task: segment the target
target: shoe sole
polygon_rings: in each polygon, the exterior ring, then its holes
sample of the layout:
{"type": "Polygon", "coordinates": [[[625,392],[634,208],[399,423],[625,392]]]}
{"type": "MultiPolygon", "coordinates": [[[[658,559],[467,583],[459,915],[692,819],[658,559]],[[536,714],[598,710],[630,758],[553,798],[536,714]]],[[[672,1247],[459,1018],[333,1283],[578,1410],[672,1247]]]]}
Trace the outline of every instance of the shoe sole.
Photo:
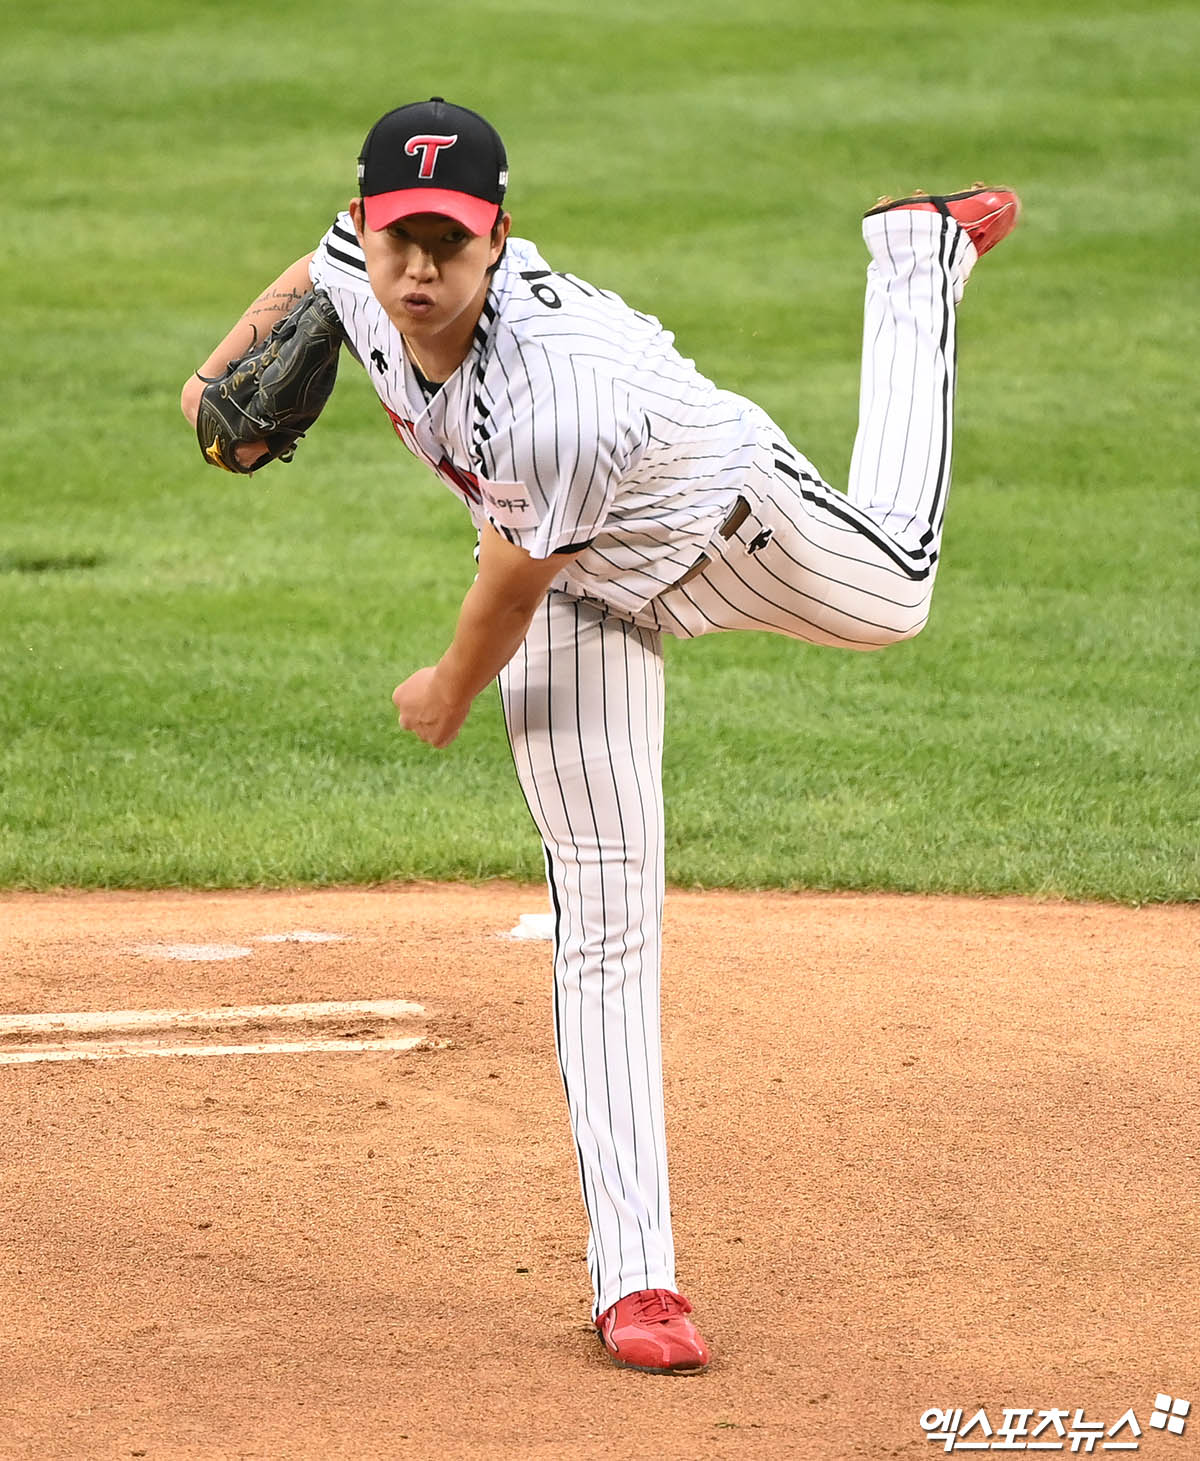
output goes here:
{"type": "Polygon", "coordinates": [[[935,195],[919,193],[899,199],[882,201],[864,213],[864,217],[874,216],[896,208],[917,204],[931,204],[936,207],[938,201],[945,203],[964,200],[986,192],[1013,192],[1008,187],[975,186],[966,190],[944,195],[935,195]]]}
{"type": "Polygon", "coordinates": [[[666,1376],[677,1375],[695,1375],[707,1368],[708,1360],[702,1364],[667,1366],[645,1366],[634,1364],[619,1357],[609,1348],[602,1335],[597,1330],[597,1336],[603,1349],[614,1365],[644,1373],[666,1376]]]}

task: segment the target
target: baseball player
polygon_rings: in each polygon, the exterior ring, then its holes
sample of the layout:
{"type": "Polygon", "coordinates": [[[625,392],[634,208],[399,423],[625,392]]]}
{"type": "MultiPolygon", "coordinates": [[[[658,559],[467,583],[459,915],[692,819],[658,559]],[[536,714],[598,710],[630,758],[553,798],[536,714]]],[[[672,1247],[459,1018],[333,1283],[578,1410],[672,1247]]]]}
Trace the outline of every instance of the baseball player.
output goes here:
{"type": "MultiPolygon", "coordinates": [[[[436,748],[453,742],[475,697],[497,678],[517,775],[542,840],[554,920],[554,1028],[590,1233],[587,1253],[598,1335],[616,1362],[658,1373],[702,1369],[710,1356],[676,1287],[663,1112],[660,1031],[660,940],[663,893],[663,638],[749,628],[843,649],[872,650],[915,636],[928,618],[950,478],[956,310],[972,266],[1016,225],[1019,200],[1004,188],[880,201],[863,220],[869,253],[859,422],[847,493],[834,490],[761,408],[704,378],[656,319],[544,260],[533,243],[510,234],[505,147],[493,127],[476,113],[436,98],[389,111],[368,133],[359,162],[359,191],[310,255],[295,262],[251,307],[183,391],[183,411],[193,423],[208,378],[314,289],[328,297],[396,435],[470,512],[479,535],[478,566],[445,654],[401,681],[392,696],[402,726],[436,748]]],[[[253,468],[268,449],[253,441],[238,445],[236,469],[253,468]]]]}

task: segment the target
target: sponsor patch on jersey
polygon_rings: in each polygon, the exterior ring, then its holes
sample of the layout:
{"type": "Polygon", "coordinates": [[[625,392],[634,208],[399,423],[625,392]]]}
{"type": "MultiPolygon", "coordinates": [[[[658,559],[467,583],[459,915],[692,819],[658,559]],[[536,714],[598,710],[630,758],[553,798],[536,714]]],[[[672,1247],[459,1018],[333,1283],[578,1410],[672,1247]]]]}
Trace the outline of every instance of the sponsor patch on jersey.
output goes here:
{"type": "Polygon", "coordinates": [[[476,478],[484,511],[499,525],[513,529],[529,529],[538,527],[539,515],[524,484],[492,481],[482,478],[476,478]]]}

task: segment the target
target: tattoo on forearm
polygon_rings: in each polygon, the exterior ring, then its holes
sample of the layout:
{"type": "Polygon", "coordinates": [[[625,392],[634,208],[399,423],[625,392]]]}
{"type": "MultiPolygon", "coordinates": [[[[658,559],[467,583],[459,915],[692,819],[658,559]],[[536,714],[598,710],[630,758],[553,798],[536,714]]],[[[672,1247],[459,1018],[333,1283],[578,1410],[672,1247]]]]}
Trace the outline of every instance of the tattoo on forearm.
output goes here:
{"type": "Polygon", "coordinates": [[[251,318],[265,314],[278,315],[281,310],[287,314],[304,296],[303,292],[295,289],[280,289],[273,287],[257,299],[246,315],[251,318]]]}

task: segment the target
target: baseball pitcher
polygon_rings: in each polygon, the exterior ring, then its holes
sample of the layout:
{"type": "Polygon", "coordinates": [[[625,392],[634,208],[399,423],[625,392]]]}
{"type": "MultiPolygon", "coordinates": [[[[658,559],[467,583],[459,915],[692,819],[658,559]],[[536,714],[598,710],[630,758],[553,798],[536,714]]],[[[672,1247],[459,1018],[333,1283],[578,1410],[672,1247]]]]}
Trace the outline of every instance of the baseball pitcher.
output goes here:
{"type": "Polygon", "coordinates": [[[479,114],[437,98],[393,109],[371,127],[359,160],[357,192],[311,254],[295,262],[257,299],[183,389],[182,405],[209,463],[244,473],[291,454],[330,394],[343,342],[369,377],[391,429],[465,507],[479,532],[478,568],[443,656],[405,677],[392,694],[401,726],[436,748],[453,742],[476,696],[497,678],[517,775],[542,843],[555,919],[553,1024],[590,1233],[587,1253],[599,1339],[618,1363],[663,1374],[704,1368],[710,1355],[676,1286],[663,1111],[660,1028],[660,956],[663,892],[663,638],[752,628],[841,649],[874,650],[917,635],[928,617],[950,481],[957,306],[975,262],[1015,227],[1018,198],[999,187],[881,200],[863,219],[868,263],[859,421],[847,492],[835,491],[762,409],[702,376],[656,319],[546,261],[533,243],[510,234],[505,146],[479,114]]]}

